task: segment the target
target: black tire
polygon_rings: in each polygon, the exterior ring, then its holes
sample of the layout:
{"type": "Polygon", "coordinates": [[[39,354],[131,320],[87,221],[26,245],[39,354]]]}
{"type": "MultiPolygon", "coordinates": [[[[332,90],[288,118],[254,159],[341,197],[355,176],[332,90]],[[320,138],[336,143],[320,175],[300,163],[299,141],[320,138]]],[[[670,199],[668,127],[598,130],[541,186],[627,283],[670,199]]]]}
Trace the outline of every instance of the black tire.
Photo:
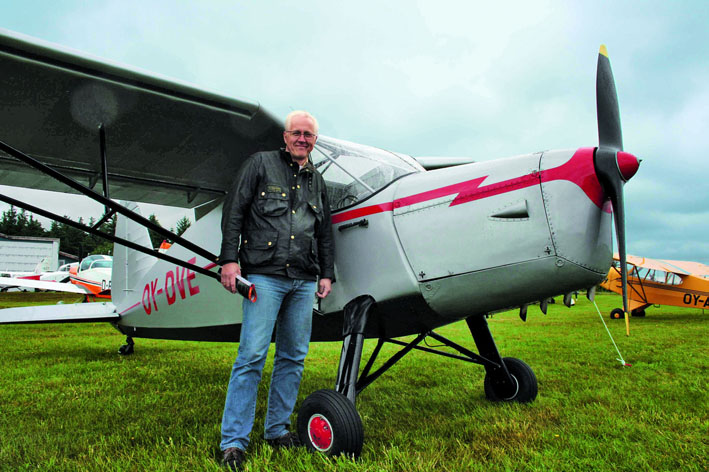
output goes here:
{"type": "Polygon", "coordinates": [[[362,449],[364,437],[362,422],[354,404],[343,395],[333,390],[318,390],[307,397],[300,408],[298,414],[297,427],[299,438],[302,444],[310,450],[320,452],[329,456],[334,456],[342,454],[358,457],[362,449]]]}
{"type": "Polygon", "coordinates": [[[612,310],[610,314],[610,318],[613,320],[622,319],[624,318],[624,313],[623,309],[617,308],[616,308],[612,310]]]}
{"type": "Polygon", "coordinates": [[[130,355],[134,353],[134,344],[130,343],[129,344],[125,344],[120,346],[119,349],[119,354],[124,355],[130,355]]]}
{"type": "Polygon", "coordinates": [[[538,391],[538,383],[535,374],[529,365],[519,359],[510,357],[505,357],[503,361],[513,379],[516,383],[517,388],[515,393],[512,396],[505,398],[495,392],[490,375],[486,375],[484,381],[484,389],[486,397],[491,401],[514,401],[520,403],[532,402],[536,398],[538,391]]]}
{"type": "Polygon", "coordinates": [[[645,317],[646,313],[644,308],[639,308],[631,311],[631,315],[634,317],[645,317]]]}

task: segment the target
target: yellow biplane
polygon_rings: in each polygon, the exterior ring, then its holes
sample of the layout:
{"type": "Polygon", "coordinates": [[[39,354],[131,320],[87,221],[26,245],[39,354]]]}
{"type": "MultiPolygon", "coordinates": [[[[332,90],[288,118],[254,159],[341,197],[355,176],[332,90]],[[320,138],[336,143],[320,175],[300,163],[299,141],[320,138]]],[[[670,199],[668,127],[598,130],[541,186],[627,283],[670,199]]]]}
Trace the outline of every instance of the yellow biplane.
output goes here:
{"type": "MultiPolygon", "coordinates": [[[[642,257],[627,255],[628,302],[628,308],[633,316],[645,316],[645,309],[652,305],[664,305],[699,308],[705,309],[709,308],[709,266],[696,262],[653,259],[642,257]]],[[[614,254],[614,261],[605,280],[601,284],[602,288],[621,294],[621,274],[618,254],[614,254]]],[[[611,319],[623,319],[624,313],[622,308],[614,308],[610,314],[611,319]]]]}

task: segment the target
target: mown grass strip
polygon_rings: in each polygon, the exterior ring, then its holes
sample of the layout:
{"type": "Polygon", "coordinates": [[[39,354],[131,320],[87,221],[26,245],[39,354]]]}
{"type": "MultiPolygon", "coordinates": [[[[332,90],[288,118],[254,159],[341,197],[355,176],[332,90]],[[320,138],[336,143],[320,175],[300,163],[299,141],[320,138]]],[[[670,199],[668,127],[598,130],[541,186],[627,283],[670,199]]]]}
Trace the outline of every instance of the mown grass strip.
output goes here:
{"type": "MultiPolygon", "coordinates": [[[[571,310],[558,303],[549,306],[548,316],[531,306],[527,324],[521,322],[514,311],[496,315],[488,321],[503,356],[519,357],[533,367],[539,381],[539,397],[531,405],[493,404],[485,399],[482,386],[485,371],[478,366],[414,351],[359,395],[358,404],[366,435],[362,457],[356,461],[346,458],[329,459],[302,451],[273,451],[262,439],[270,359],[261,384],[257,416],[246,470],[293,471],[319,470],[332,471],[589,470],[709,470],[709,395],[707,391],[709,317],[700,310],[665,307],[648,309],[646,317],[631,319],[631,337],[625,337],[623,321],[606,321],[623,355],[632,366],[623,368],[593,305],[582,297],[571,310]]],[[[227,381],[237,345],[137,339],[135,355],[124,357],[116,353],[124,338],[107,324],[0,326],[3,345],[0,366],[0,470],[220,470],[219,426],[227,381]]],[[[300,402],[312,391],[333,386],[341,346],[338,342],[312,344],[301,389],[300,402]]],[[[465,346],[474,346],[464,322],[441,328],[440,333],[465,346]]],[[[43,294],[0,294],[0,307],[37,303],[43,294]]],[[[604,317],[619,303],[619,296],[600,293],[596,298],[604,317]]],[[[371,352],[376,342],[369,340],[364,351],[371,352]]],[[[396,346],[385,346],[386,352],[395,353],[396,346]]]]}

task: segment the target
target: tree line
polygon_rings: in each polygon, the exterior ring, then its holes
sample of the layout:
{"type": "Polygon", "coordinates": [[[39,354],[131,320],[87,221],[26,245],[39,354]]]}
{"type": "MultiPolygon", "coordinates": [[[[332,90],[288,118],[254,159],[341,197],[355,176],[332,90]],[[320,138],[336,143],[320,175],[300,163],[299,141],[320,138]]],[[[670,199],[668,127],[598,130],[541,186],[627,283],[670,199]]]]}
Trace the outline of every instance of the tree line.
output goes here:
{"type": "MultiPolygon", "coordinates": [[[[0,220],[0,233],[10,236],[24,236],[58,238],[60,242],[60,251],[80,257],[90,254],[112,254],[113,243],[100,237],[86,233],[65,223],[52,221],[49,230],[45,229],[39,220],[34,218],[33,214],[22,209],[18,211],[13,205],[8,210],[2,213],[0,220]]],[[[186,216],[177,221],[175,229],[169,229],[178,236],[183,234],[192,223],[186,216]]],[[[97,229],[108,234],[114,234],[115,228],[115,214],[97,229]]],[[[149,230],[151,241],[154,248],[158,248],[164,238],[156,232],[149,230]]],[[[91,217],[86,223],[80,216],[76,222],[89,226],[94,226],[98,220],[91,217]]],[[[151,214],[148,218],[151,222],[162,227],[155,215],[151,214]]],[[[64,218],[72,219],[65,215],[64,218]]]]}

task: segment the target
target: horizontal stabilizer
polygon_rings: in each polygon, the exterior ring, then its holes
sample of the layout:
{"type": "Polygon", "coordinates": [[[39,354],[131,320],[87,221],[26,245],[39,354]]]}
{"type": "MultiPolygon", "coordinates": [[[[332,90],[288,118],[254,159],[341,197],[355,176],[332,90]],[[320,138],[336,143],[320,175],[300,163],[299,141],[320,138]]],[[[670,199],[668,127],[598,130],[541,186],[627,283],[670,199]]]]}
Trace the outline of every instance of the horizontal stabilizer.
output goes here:
{"type": "Polygon", "coordinates": [[[46,281],[18,278],[0,278],[0,287],[6,287],[11,288],[15,287],[57,291],[64,292],[81,294],[85,294],[88,292],[74,284],[68,283],[63,283],[51,281],[46,281]]]}
{"type": "Polygon", "coordinates": [[[0,310],[0,324],[54,323],[79,322],[93,322],[119,320],[120,316],[115,310],[115,304],[107,302],[105,303],[90,303],[64,304],[9,308],[0,310]]]}

